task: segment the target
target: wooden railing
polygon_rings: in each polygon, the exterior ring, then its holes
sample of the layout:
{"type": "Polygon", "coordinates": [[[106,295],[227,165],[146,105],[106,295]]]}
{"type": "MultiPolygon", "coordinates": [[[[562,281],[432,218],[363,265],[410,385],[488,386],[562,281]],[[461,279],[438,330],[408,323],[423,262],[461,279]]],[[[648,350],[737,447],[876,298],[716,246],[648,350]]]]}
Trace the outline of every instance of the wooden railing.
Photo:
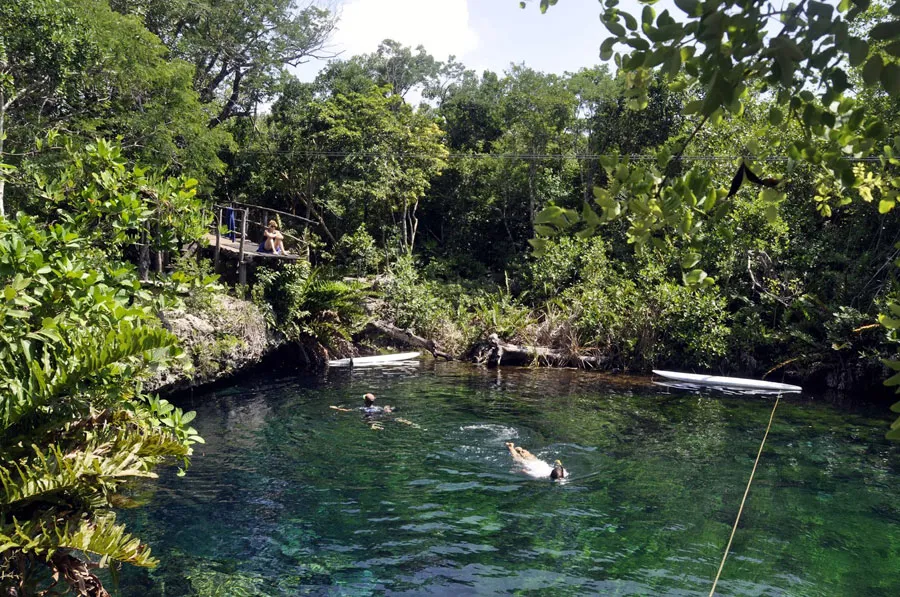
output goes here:
{"type": "MultiPolygon", "coordinates": [[[[239,283],[246,284],[246,269],[244,255],[245,243],[248,239],[248,225],[252,225],[263,230],[268,226],[268,222],[275,214],[298,221],[304,227],[313,221],[303,217],[272,208],[239,202],[232,202],[228,204],[216,204],[212,206],[215,217],[211,223],[215,235],[214,264],[215,271],[219,270],[221,239],[221,232],[224,226],[228,225],[229,233],[239,245],[238,267],[239,273],[239,283]],[[233,227],[224,221],[226,210],[231,210],[234,216],[234,222],[233,227]],[[256,218],[251,219],[251,215],[258,217],[258,222],[256,218]]],[[[302,246],[306,245],[304,240],[281,231],[284,236],[297,242],[302,246]]]]}

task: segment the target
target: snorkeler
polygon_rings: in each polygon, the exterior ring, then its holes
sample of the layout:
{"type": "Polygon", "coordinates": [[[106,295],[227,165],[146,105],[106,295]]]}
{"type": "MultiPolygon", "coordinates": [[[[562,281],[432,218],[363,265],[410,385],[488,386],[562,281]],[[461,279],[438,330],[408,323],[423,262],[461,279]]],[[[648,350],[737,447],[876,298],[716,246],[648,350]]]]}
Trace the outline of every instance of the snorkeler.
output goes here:
{"type": "Polygon", "coordinates": [[[544,477],[549,476],[550,479],[555,480],[563,479],[567,477],[568,473],[562,465],[561,460],[556,460],[552,469],[548,473],[549,466],[547,463],[539,459],[527,450],[519,446],[515,446],[513,442],[506,442],[506,445],[514,461],[524,466],[522,472],[535,477],[544,477]]]}

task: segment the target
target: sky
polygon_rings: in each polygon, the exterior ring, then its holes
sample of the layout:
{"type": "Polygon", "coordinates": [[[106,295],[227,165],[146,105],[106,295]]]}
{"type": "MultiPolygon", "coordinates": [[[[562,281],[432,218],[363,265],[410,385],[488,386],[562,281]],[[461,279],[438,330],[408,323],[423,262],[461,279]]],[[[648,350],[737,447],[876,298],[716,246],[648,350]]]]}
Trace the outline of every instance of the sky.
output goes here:
{"type": "MultiPolygon", "coordinates": [[[[521,63],[540,71],[560,74],[599,64],[599,46],[607,33],[599,18],[603,8],[599,0],[561,0],[545,14],[541,14],[537,0],[531,0],[525,9],[519,8],[519,0],[323,0],[318,3],[340,14],[337,30],[331,43],[331,50],[343,52],[341,58],[375,51],[380,41],[390,38],[412,47],[422,44],[431,55],[442,61],[452,54],[467,67],[480,72],[487,69],[502,73],[512,63],[521,63]]],[[[314,61],[298,68],[297,75],[304,80],[312,80],[325,63],[321,61],[314,61]]],[[[629,0],[625,5],[637,6],[635,0],[629,0]]]]}

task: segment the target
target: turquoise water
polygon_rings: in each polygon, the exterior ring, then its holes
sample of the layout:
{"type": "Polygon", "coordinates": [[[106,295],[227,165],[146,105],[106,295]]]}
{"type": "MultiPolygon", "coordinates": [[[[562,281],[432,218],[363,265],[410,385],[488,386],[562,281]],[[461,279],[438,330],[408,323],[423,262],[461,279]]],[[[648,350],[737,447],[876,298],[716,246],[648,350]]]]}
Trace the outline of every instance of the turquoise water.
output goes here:
{"type": "MultiPolygon", "coordinates": [[[[433,364],[414,369],[331,370],[325,378],[255,379],[183,401],[198,412],[196,425],[204,437],[186,478],[169,471],[137,493],[147,506],[123,516],[162,561],[156,570],[124,569],[119,595],[485,595],[502,594],[593,595],[708,595],[774,400],[772,396],[739,396],[666,389],[635,380],[631,384],[595,374],[555,370],[484,370],[457,364],[433,364]],[[503,442],[520,443],[545,460],[562,459],[572,478],[566,485],[531,479],[516,471],[503,442]],[[373,430],[362,414],[335,412],[329,405],[357,406],[367,390],[398,409],[373,430]]],[[[890,418],[886,408],[850,409],[795,396],[782,399],[717,593],[725,595],[900,595],[900,446],[882,439],[890,418]]]]}

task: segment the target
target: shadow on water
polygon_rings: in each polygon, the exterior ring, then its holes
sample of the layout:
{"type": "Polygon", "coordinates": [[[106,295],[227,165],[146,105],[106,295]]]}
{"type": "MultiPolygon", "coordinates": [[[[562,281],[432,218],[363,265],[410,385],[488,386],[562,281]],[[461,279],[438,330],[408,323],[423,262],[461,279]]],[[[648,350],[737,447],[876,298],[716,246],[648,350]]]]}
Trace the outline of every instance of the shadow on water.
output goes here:
{"type": "MultiPolygon", "coordinates": [[[[322,378],[257,378],[188,399],[207,444],[199,448],[186,478],[166,470],[158,481],[141,489],[149,505],[122,515],[162,561],[157,570],[124,570],[120,595],[200,595],[537,594],[707,595],[775,397],[660,388],[645,381],[564,370],[486,370],[443,362],[423,367],[332,371],[322,378]],[[561,459],[572,476],[566,485],[530,478],[518,472],[504,445],[509,440],[526,447],[543,460],[561,459]],[[377,419],[379,431],[361,413],[332,411],[330,405],[358,406],[367,390],[398,409],[377,419]]],[[[900,504],[895,493],[900,449],[882,439],[889,419],[886,409],[862,407],[843,409],[803,396],[783,397],[719,590],[722,595],[900,595],[900,504]]]]}

